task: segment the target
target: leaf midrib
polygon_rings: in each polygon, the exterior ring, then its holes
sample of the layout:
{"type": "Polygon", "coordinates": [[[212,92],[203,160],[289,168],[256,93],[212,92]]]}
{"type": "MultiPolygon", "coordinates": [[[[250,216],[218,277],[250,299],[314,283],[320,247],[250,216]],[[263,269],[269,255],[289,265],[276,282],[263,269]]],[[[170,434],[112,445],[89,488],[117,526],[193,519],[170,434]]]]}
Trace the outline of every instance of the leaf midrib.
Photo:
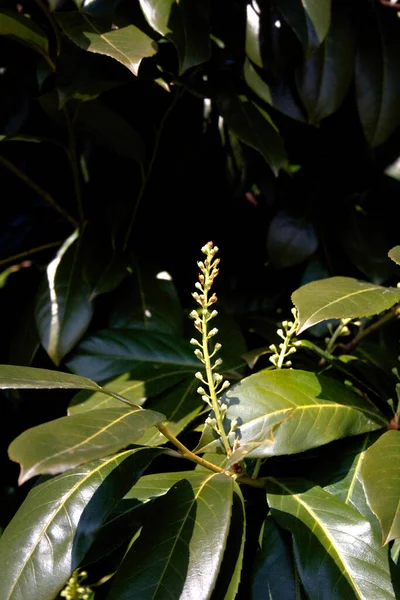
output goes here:
{"type": "Polygon", "coordinates": [[[116,53],[121,55],[127,60],[129,64],[133,66],[134,64],[130,58],[122,51],[113,44],[110,41],[105,35],[101,33],[87,17],[84,12],[80,12],[80,14],[87,23],[100,38],[107,44],[113,48],[116,52],[116,53]]]}

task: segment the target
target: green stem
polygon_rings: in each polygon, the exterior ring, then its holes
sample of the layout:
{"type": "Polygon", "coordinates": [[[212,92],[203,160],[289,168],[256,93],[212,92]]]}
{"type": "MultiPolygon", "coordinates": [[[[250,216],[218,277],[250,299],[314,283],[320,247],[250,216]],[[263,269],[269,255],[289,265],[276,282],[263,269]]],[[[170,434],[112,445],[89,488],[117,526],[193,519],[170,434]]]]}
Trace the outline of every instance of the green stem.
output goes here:
{"type": "Polygon", "coordinates": [[[126,251],[140,204],[146,190],[155,162],[157,156],[162,135],[166,122],[171,112],[182,95],[184,90],[180,88],[175,95],[175,96],[160,122],[157,132],[153,150],[147,169],[145,171],[143,164],[140,164],[141,177],[142,181],[136,200],[131,219],[128,226],[123,245],[123,252],[126,251]]]}
{"type": "Polygon", "coordinates": [[[74,129],[74,120],[70,116],[67,108],[65,106],[64,111],[67,126],[68,136],[68,156],[72,172],[73,182],[79,217],[81,223],[84,223],[84,216],[82,199],[79,166],[76,149],[76,143],[74,129]]]}
{"type": "Polygon", "coordinates": [[[353,351],[360,342],[366,337],[386,324],[392,320],[400,316],[400,306],[396,305],[379,319],[364,330],[362,330],[353,338],[354,339],[345,346],[346,351],[349,352],[353,351]]]}
{"type": "Polygon", "coordinates": [[[60,246],[64,242],[60,241],[55,241],[57,242],[53,242],[39,246],[30,250],[19,253],[4,259],[0,260],[0,266],[18,261],[32,255],[40,252],[47,249],[60,246]]]}
{"type": "Polygon", "coordinates": [[[326,347],[326,351],[331,354],[334,349],[335,344],[338,337],[339,337],[343,330],[346,325],[352,320],[350,319],[342,319],[340,323],[334,332],[326,347]]]}
{"type": "MultiPolygon", "coordinates": [[[[226,452],[228,456],[231,454],[231,447],[223,425],[223,420],[221,416],[218,400],[216,392],[208,346],[208,334],[207,319],[205,313],[202,316],[202,347],[207,380],[212,406],[214,412],[218,430],[226,452]]],[[[205,307],[208,303],[208,296],[207,281],[204,288],[205,307]]]]}
{"type": "Polygon", "coordinates": [[[283,366],[287,351],[292,337],[295,333],[297,328],[297,318],[295,318],[293,325],[287,333],[285,338],[282,344],[282,346],[276,366],[277,369],[281,369],[283,366]]]}
{"type": "Polygon", "coordinates": [[[51,195],[29,177],[25,173],[3,156],[0,156],[0,163],[38,194],[43,200],[76,228],[80,224],[62,207],[61,207],[51,195]]]}
{"type": "Polygon", "coordinates": [[[56,52],[57,58],[60,54],[61,48],[61,39],[59,30],[56,22],[52,13],[48,9],[45,3],[41,0],[35,0],[37,4],[43,12],[48,20],[53,30],[56,42],[56,52]]]}
{"type": "Polygon", "coordinates": [[[259,474],[260,469],[263,461],[263,459],[257,459],[256,464],[251,477],[253,478],[251,479],[257,479],[259,474]]]}

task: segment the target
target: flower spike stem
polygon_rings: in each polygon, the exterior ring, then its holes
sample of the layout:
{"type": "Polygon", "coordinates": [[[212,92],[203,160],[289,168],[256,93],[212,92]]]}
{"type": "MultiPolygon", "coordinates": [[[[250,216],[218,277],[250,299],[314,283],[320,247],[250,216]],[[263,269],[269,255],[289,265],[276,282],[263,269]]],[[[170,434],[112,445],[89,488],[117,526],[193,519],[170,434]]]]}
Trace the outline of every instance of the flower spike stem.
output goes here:
{"type": "Polygon", "coordinates": [[[220,436],[227,455],[231,454],[232,450],[223,423],[225,414],[227,410],[227,405],[222,403],[218,397],[229,386],[229,382],[223,380],[223,376],[214,371],[223,361],[218,358],[212,365],[212,359],[222,346],[217,343],[210,352],[210,339],[219,332],[216,328],[209,329],[208,322],[218,314],[216,310],[208,310],[218,299],[214,292],[211,296],[210,291],[215,278],[218,274],[219,259],[214,258],[219,249],[209,241],[201,250],[206,256],[204,262],[200,261],[198,265],[200,270],[199,279],[195,286],[198,291],[191,294],[202,309],[198,312],[194,310],[189,314],[194,320],[195,327],[202,335],[201,343],[194,338],[190,341],[193,345],[198,346],[194,352],[197,358],[204,364],[206,378],[199,371],[195,376],[208,388],[208,392],[202,387],[198,387],[198,392],[214,412],[215,418],[208,418],[208,423],[220,436]]]}

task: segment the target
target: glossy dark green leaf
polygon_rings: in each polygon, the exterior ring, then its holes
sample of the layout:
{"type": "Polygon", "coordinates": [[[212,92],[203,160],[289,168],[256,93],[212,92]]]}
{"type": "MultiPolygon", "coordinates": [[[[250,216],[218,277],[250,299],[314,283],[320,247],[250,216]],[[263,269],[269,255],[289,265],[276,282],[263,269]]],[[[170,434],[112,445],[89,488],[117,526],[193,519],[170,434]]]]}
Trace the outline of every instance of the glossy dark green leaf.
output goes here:
{"type": "Polygon", "coordinates": [[[58,389],[56,388],[71,389],[101,390],[101,388],[94,382],[86,378],[75,375],[44,369],[6,365],[0,365],[0,389],[58,389]]]}
{"type": "Polygon", "coordinates": [[[273,171],[277,173],[282,166],[286,163],[286,155],[283,140],[268,114],[245,96],[239,96],[231,92],[230,94],[220,95],[218,105],[222,116],[225,120],[229,128],[246,144],[260,152],[273,171]]]}
{"type": "Polygon", "coordinates": [[[77,124],[80,129],[89,132],[96,142],[122,157],[141,163],[145,160],[145,146],[142,138],[125,119],[116,112],[108,108],[98,101],[86,102],[80,109],[77,118],[77,124]]]}
{"type": "Polygon", "coordinates": [[[80,238],[77,230],[66,240],[46,269],[46,274],[38,293],[36,300],[35,316],[41,342],[54,363],[58,365],[62,359],[74,346],[85,332],[91,320],[93,313],[93,306],[90,300],[90,288],[83,275],[78,258],[80,254],[80,238]]]}
{"type": "Polygon", "coordinates": [[[141,329],[175,335],[182,335],[182,311],[177,291],[171,277],[166,273],[153,274],[148,270],[142,270],[139,265],[135,265],[133,274],[119,289],[117,298],[110,316],[109,328],[141,329]]]}
{"type": "Polygon", "coordinates": [[[184,73],[187,69],[207,61],[210,57],[211,52],[209,36],[209,7],[208,2],[197,2],[193,0],[181,0],[177,2],[173,0],[140,0],[140,4],[147,21],[154,30],[164,36],[174,44],[178,52],[180,74],[184,73]]]}
{"type": "Polygon", "coordinates": [[[277,268],[287,268],[301,263],[314,254],[318,246],[318,239],[312,224],[304,218],[298,218],[280,211],[272,220],[270,224],[267,236],[267,247],[269,258],[273,266],[277,268]]]}
{"type": "Polygon", "coordinates": [[[357,37],[358,44],[355,67],[356,97],[360,118],[366,139],[372,147],[378,146],[387,140],[400,123],[400,107],[398,101],[400,90],[400,67],[398,59],[400,48],[400,42],[398,34],[398,19],[395,11],[382,7],[382,11],[375,11],[368,17],[361,20],[357,37]]]}
{"type": "Polygon", "coordinates": [[[266,82],[248,59],[246,59],[244,65],[244,77],[246,82],[249,87],[259,98],[284,114],[294,119],[301,121],[305,121],[305,115],[302,108],[295,98],[292,91],[289,86],[288,82],[282,78],[277,81],[266,82]]]}
{"type": "MultiPolygon", "coordinates": [[[[326,444],[336,439],[380,429],[386,426],[387,420],[373,405],[362,399],[343,384],[327,377],[310,372],[295,370],[265,370],[244,379],[225,394],[228,420],[238,420],[239,428],[235,431],[239,435],[240,447],[231,456],[227,464],[232,464],[246,457],[257,458],[302,452],[308,449],[326,444]]],[[[203,434],[203,445],[207,451],[220,445],[220,440],[209,441],[210,435],[203,434]]]]}
{"type": "Polygon", "coordinates": [[[183,479],[173,486],[167,494],[154,503],[154,509],[150,513],[139,538],[132,546],[116,574],[107,600],[122,600],[139,596],[142,600],[170,597],[204,600],[209,599],[215,585],[225,549],[228,536],[231,517],[234,481],[224,474],[204,474],[201,484],[196,486],[188,479],[183,479]]]}
{"type": "Polygon", "coordinates": [[[337,236],[341,245],[353,264],[373,283],[381,285],[396,273],[396,268],[387,256],[388,241],[387,223],[378,208],[378,214],[360,210],[358,205],[342,209],[342,223],[337,225],[337,236]]]}
{"type": "Polygon", "coordinates": [[[9,457],[22,466],[19,481],[20,485],[32,477],[39,474],[56,474],[75,467],[86,462],[114,453],[118,451],[139,439],[145,430],[166,418],[162,414],[134,407],[130,408],[123,406],[119,408],[100,409],[54,420],[27,430],[15,439],[9,446],[9,457]]]}
{"type": "Polygon", "coordinates": [[[347,94],[353,77],[354,47],[354,34],[351,29],[348,14],[334,11],[332,22],[329,32],[323,43],[303,64],[297,73],[297,86],[299,95],[308,115],[309,123],[315,125],[328,116],[337,111],[347,94]]]}
{"type": "Polygon", "coordinates": [[[67,362],[68,367],[74,372],[98,380],[104,380],[126,372],[134,373],[135,367],[141,367],[145,365],[152,369],[155,376],[160,369],[170,368],[170,372],[183,372],[190,373],[198,370],[199,363],[193,353],[193,347],[187,342],[174,336],[156,332],[118,329],[119,330],[104,330],[83,340],[67,362]]]}
{"type": "Polygon", "coordinates": [[[384,287],[372,284],[347,277],[332,277],[327,279],[312,282],[301,287],[292,294],[292,300],[299,312],[299,321],[298,334],[315,324],[329,319],[359,318],[378,314],[390,308],[400,300],[400,290],[396,288],[384,287]]]}
{"type": "MultiPolygon", "coordinates": [[[[150,400],[146,404],[146,408],[157,412],[161,412],[165,415],[169,430],[176,436],[177,436],[194,420],[205,407],[203,401],[197,392],[198,380],[193,377],[190,377],[166,392],[150,400]]],[[[136,443],[145,446],[156,446],[167,443],[166,438],[154,427],[150,428],[143,435],[136,443]]]]}
{"type": "MultiPolygon", "coordinates": [[[[157,396],[172,387],[183,379],[187,378],[187,374],[184,372],[175,371],[168,367],[163,367],[156,370],[150,365],[143,365],[139,368],[135,369],[135,380],[130,372],[107,382],[102,389],[117,393],[137,405],[143,405],[147,399],[153,396],[157,396]]],[[[100,408],[121,407],[121,401],[115,398],[109,396],[102,392],[94,392],[82,391],[74,396],[68,408],[68,414],[74,414],[100,408]]]]}
{"type": "Polygon", "coordinates": [[[301,3],[296,0],[278,0],[276,7],[282,17],[294,32],[308,54],[310,47],[310,39],[308,31],[306,14],[301,3]]]}
{"type": "Polygon", "coordinates": [[[49,41],[44,31],[31,19],[20,14],[7,10],[2,9],[0,12],[0,34],[25,45],[29,47],[42,55],[42,56],[47,57],[49,49],[49,41]]]}
{"type": "Polygon", "coordinates": [[[303,6],[314,28],[320,43],[324,40],[328,33],[331,22],[331,0],[301,0],[303,6]]]}
{"type": "Polygon", "coordinates": [[[295,557],[300,577],[309,597],[334,600],[352,599],[363,600],[389,600],[395,597],[390,575],[387,549],[381,547],[380,543],[369,522],[353,509],[312,483],[298,479],[279,480],[271,478],[268,482],[268,491],[267,498],[274,518],[280,526],[293,533],[295,557]]]}
{"type": "Polygon", "coordinates": [[[369,506],[381,524],[383,544],[400,537],[400,432],[395,430],[385,432],[367,451],[361,469],[361,476],[369,506]]]}
{"type": "Polygon", "coordinates": [[[297,598],[297,584],[290,540],[286,539],[284,532],[280,529],[271,515],[267,515],[263,525],[262,532],[260,538],[260,547],[256,555],[254,570],[252,576],[252,599],[257,600],[261,598],[267,598],[270,600],[279,600],[282,598],[297,598]]]}
{"type": "Polygon", "coordinates": [[[311,464],[304,472],[308,472],[309,478],[322,487],[333,496],[356,510],[376,528],[377,522],[368,505],[361,475],[361,470],[367,450],[381,434],[380,432],[374,432],[361,436],[356,436],[336,443],[320,449],[315,458],[317,466],[315,470],[311,464]]]}
{"type": "Polygon", "coordinates": [[[129,69],[136,76],[140,65],[143,58],[153,56],[157,51],[157,44],[148,36],[133,25],[120,22],[107,16],[97,16],[83,12],[68,11],[68,12],[56,13],[56,19],[65,34],[76,44],[84,50],[109,56],[117,60],[129,69]]]}
{"type": "Polygon", "coordinates": [[[225,550],[216,585],[211,596],[211,600],[234,600],[236,599],[242,574],[243,561],[246,537],[246,525],[245,502],[239,485],[235,482],[232,503],[232,511],[229,532],[225,550]]]}
{"type": "Polygon", "coordinates": [[[136,480],[159,451],[154,449],[129,450],[116,456],[90,462],[72,471],[53,478],[40,480],[31,491],[0,539],[0,555],[3,572],[0,581],[0,593],[2,600],[26,600],[33,597],[45,600],[53,600],[84,556],[103,521],[129,487],[136,480]]]}
{"type": "Polygon", "coordinates": [[[389,258],[397,264],[400,265],[400,246],[396,246],[390,250],[388,254],[389,258]]]}

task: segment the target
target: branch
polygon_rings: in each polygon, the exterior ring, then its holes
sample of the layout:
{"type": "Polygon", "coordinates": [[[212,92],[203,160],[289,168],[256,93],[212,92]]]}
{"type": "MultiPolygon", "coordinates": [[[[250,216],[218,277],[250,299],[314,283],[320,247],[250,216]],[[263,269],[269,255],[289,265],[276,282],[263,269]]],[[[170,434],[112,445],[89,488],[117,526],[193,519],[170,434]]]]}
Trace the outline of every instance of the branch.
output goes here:
{"type": "Polygon", "coordinates": [[[363,330],[360,330],[358,334],[347,344],[338,344],[337,346],[344,349],[347,352],[352,352],[363,339],[389,322],[400,316],[400,306],[397,305],[390,310],[386,313],[377,321],[371,324],[370,326],[363,330]]]}
{"type": "Polygon", "coordinates": [[[20,179],[40,196],[43,200],[76,228],[79,224],[64,208],[60,206],[52,196],[15,165],[3,156],[0,156],[0,163],[20,179]]]}

